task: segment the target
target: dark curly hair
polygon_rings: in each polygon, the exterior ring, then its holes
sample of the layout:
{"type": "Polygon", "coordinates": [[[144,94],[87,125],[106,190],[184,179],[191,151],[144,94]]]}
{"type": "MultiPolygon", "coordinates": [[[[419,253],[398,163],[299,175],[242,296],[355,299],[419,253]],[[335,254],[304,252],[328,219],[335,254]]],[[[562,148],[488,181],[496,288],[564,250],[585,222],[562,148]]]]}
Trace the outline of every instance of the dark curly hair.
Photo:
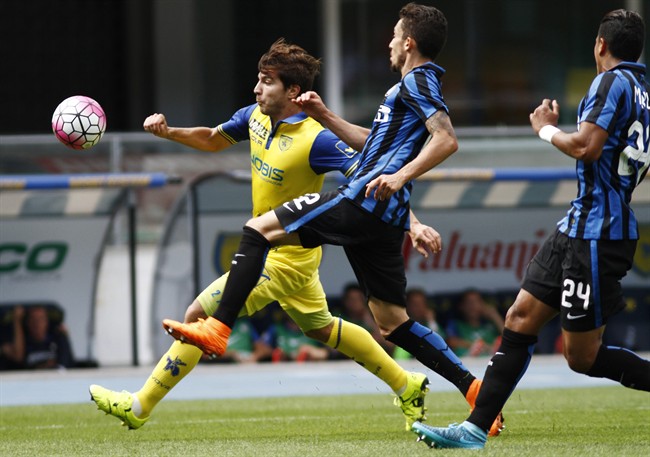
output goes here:
{"type": "Polygon", "coordinates": [[[413,38],[417,44],[417,48],[422,55],[434,61],[446,43],[448,26],[447,21],[443,13],[434,7],[422,5],[414,3],[410,3],[401,8],[399,13],[399,17],[402,21],[402,26],[404,33],[404,38],[409,37],[413,38]]]}
{"type": "Polygon", "coordinates": [[[294,44],[288,43],[284,38],[280,38],[271,45],[270,49],[260,58],[257,69],[261,72],[272,70],[276,71],[285,88],[295,84],[300,87],[300,93],[308,91],[312,89],[314,81],[320,70],[320,59],[316,59],[299,46],[294,44]]]}

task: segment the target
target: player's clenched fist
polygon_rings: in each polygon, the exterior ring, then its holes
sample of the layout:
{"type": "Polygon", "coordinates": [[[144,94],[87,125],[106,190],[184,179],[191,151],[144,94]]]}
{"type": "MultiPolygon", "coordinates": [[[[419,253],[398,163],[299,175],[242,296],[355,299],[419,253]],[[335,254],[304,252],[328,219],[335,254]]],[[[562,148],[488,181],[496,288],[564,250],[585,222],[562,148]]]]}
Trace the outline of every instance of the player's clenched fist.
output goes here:
{"type": "Polygon", "coordinates": [[[308,91],[299,95],[299,96],[292,100],[292,102],[301,107],[307,115],[317,120],[321,120],[323,116],[327,111],[327,108],[324,104],[320,96],[315,91],[308,91]]]}
{"type": "Polygon", "coordinates": [[[165,116],[162,114],[156,113],[147,117],[144,122],[143,126],[144,130],[149,132],[159,137],[166,138],[169,136],[169,128],[165,116]]]}

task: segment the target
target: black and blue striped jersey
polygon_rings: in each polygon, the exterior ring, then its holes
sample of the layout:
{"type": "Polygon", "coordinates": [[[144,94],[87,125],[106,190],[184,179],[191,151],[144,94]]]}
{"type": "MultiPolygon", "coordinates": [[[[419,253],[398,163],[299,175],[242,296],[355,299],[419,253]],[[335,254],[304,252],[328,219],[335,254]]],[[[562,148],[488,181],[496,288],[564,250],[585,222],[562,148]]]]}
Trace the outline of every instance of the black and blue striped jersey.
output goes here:
{"type": "Polygon", "coordinates": [[[588,92],[581,102],[578,111],[578,129],[581,122],[594,123],[607,131],[609,135],[598,160],[588,163],[578,160],[576,164],[576,172],[578,180],[578,192],[565,218],[558,223],[559,230],[570,237],[584,239],[638,239],[638,224],[630,205],[632,192],[646,174],[650,163],[650,85],[645,79],[645,66],[637,63],[624,62],[614,68],[600,74],[594,79],[588,92]]]}
{"type": "Polygon", "coordinates": [[[449,111],[442,97],[440,79],[444,73],[444,69],[430,62],[412,70],[387,92],[374,120],[372,128],[363,149],[360,163],[350,182],[339,189],[343,195],[389,224],[406,229],[409,229],[409,200],[413,182],[408,183],[388,200],[378,201],[371,196],[365,198],[366,184],[378,176],[384,174],[393,174],[417,156],[429,135],[424,122],[439,110],[449,111]]]}

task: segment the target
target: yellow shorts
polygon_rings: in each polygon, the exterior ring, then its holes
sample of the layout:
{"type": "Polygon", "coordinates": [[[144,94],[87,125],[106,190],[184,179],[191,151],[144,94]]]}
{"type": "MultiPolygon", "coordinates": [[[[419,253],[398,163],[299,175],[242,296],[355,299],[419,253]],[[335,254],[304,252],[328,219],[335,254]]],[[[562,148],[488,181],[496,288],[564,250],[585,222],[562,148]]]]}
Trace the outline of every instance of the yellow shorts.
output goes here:
{"type": "MultiPolygon", "coordinates": [[[[265,267],[258,283],[249,296],[239,316],[252,315],[274,301],[278,301],[282,307],[304,332],[325,327],[331,323],[333,318],[328,308],[325,294],[319,278],[318,268],[322,255],[321,248],[305,249],[300,247],[286,246],[269,251],[266,261],[265,267]]],[[[207,315],[213,315],[220,303],[221,298],[229,273],[226,273],[214,281],[200,293],[197,299],[207,315]]]]}

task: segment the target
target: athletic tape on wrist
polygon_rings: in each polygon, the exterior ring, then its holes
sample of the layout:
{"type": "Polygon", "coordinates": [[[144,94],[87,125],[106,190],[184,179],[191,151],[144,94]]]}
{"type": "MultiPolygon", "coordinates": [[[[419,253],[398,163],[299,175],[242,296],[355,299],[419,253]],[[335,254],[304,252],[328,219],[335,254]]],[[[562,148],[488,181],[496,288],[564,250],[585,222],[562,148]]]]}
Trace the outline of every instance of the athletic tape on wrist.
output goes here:
{"type": "Polygon", "coordinates": [[[560,129],[552,125],[544,125],[540,130],[538,134],[541,139],[547,142],[552,144],[552,138],[556,133],[560,132],[560,129]]]}

